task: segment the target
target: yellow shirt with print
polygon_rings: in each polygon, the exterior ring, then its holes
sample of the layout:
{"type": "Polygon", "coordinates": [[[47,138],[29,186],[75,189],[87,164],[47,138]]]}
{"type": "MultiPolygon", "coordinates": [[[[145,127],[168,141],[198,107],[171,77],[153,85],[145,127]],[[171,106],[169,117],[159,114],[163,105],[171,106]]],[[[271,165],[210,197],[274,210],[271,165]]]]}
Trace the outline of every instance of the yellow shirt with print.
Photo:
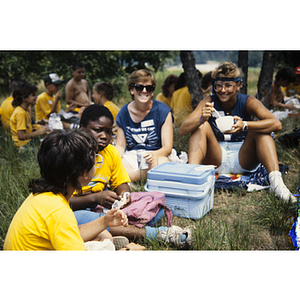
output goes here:
{"type": "Polygon", "coordinates": [[[15,215],[11,223],[6,236],[3,249],[6,250],[86,250],[84,243],[80,235],[79,229],[73,212],[70,207],[68,202],[65,197],[60,194],[55,195],[51,192],[47,192],[35,195],[30,194],[21,206],[15,215]]]}
{"type": "Polygon", "coordinates": [[[22,130],[26,132],[32,132],[33,128],[38,129],[42,127],[38,124],[36,124],[32,125],[32,122],[29,111],[24,110],[21,106],[17,106],[14,110],[10,120],[10,129],[12,138],[17,149],[21,147],[26,145],[30,140],[31,139],[23,140],[19,140],[17,133],[18,130],[22,130]]]}
{"type": "Polygon", "coordinates": [[[174,118],[174,122],[176,127],[180,127],[181,125],[193,111],[191,97],[187,86],[177,90],[173,93],[171,104],[171,108],[174,118]]]}
{"type": "MultiPolygon", "coordinates": [[[[55,95],[51,96],[50,96],[45,92],[43,92],[43,93],[39,95],[37,99],[35,108],[36,116],[36,121],[40,121],[43,119],[49,119],[49,115],[52,107],[55,95]]],[[[61,107],[60,102],[58,101],[56,109],[56,113],[58,113],[60,111],[61,107]]]]}
{"type": "Polygon", "coordinates": [[[12,105],[13,97],[7,97],[9,98],[5,99],[1,105],[2,114],[1,116],[2,124],[7,134],[10,134],[10,118],[14,110],[14,108],[12,105]]]}
{"type": "Polygon", "coordinates": [[[172,97],[166,97],[161,93],[160,93],[156,96],[156,100],[157,100],[164,103],[165,104],[169,107],[171,106],[171,103],[172,97]]]}
{"type": "MultiPolygon", "coordinates": [[[[107,184],[110,183],[111,190],[115,190],[115,188],[124,183],[129,183],[130,179],[128,174],[125,168],[122,163],[120,155],[117,148],[110,144],[103,150],[98,152],[99,156],[97,156],[96,162],[99,162],[99,167],[95,169],[95,173],[93,178],[90,183],[86,186],[82,187],[82,193],[89,191],[95,192],[99,192],[103,191],[107,184]]],[[[77,192],[73,193],[77,195],[77,192]]]]}

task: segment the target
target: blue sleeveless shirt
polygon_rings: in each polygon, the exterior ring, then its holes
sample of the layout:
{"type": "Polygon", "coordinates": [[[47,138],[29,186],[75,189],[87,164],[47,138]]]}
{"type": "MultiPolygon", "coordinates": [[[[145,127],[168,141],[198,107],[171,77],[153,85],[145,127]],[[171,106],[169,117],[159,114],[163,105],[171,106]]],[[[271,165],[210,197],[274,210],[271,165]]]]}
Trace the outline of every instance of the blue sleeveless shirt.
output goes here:
{"type": "MultiPolygon", "coordinates": [[[[231,113],[232,116],[239,116],[244,121],[251,121],[251,116],[247,113],[246,106],[248,95],[241,94],[237,94],[237,100],[235,105],[231,113]]],[[[217,138],[218,142],[223,142],[224,140],[224,135],[218,128],[215,122],[216,118],[214,112],[211,117],[207,120],[210,124],[216,138],[217,138]]],[[[216,94],[212,95],[211,96],[211,102],[214,102],[214,108],[218,111],[225,116],[225,113],[221,102],[217,96],[216,94]]],[[[229,135],[231,136],[230,140],[227,141],[229,142],[239,142],[244,140],[247,134],[247,132],[242,131],[229,135]]]]}

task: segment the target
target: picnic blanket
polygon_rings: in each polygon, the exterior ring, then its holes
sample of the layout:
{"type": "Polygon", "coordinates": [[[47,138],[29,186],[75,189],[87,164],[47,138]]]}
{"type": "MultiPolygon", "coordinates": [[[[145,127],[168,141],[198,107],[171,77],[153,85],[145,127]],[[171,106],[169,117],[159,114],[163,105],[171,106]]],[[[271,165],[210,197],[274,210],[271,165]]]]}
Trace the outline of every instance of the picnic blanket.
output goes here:
{"type": "MultiPolygon", "coordinates": [[[[254,190],[259,190],[269,188],[268,174],[264,166],[260,165],[255,173],[247,174],[215,174],[215,188],[222,189],[232,189],[241,188],[246,190],[250,192],[254,190]]],[[[289,171],[289,167],[285,165],[279,164],[279,168],[281,173],[285,173],[289,171]]]]}

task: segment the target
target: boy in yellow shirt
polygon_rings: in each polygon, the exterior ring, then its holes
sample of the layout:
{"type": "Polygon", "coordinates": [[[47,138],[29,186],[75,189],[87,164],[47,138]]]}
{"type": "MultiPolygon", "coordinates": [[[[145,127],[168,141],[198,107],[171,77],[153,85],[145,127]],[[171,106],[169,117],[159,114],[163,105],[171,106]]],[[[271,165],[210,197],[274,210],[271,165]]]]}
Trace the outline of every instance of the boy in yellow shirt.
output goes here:
{"type": "MultiPolygon", "coordinates": [[[[129,175],[123,165],[118,151],[116,147],[110,144],[112,133],[113,117],[109,109],[102,105],[94,104],[87,107],[83,112],[80,122],[80,126],[89,130],[98,141],[98,149],[96,161],[97,166],[93,177],[89,183],[82,187],[82,193],[75,192],[69,201],[75,215],[78,224],[85,224],[106,214],[92,211],[98,204],[110,209],[115,200],[120,200],[125,192],[130,192],[130,188],[128,184],[130,181],[129,175]],[[110,190],[105,189],[110,184],[110,190]]],[[[177,226],[171,227],[158,227],[144,226],[144,228],[140,228],[133,225],[129,225],[125,228],[120,226],[111,227],[108,231],[114,236],[124,236],[131,240],[142,238],[154,239],[167,230],[171,229],[174,235],[183,235],[182,243],[186,243],[186,231],[177,226]]],[[[158,213],[160,219],[165,214],[162,208],[158,213]]]]}
{"type": "Polygon", "coordinates": [[[61,108],[60,101],[61,98],[60,85],[63,81],[60,79],[58,75],[54,73],[49,73],[44,79],[44,84],[46,88],[45,92],[44,92],[38,96],[36,105],[35,109],[36,113],[36,121],[41,121],[44,119],[48,120],[50,116],[51,113],[57,113],[59,112],[61,108]]]}
{"type": "MultiPolygon", "coordinates": [[[[49,73],[44,79],[44,84],[46,88],[45,92],[44,92],[38,96],[36,105],[35,109],[36,113],[36,122],[41,123],[46,120],[49,120],[50,115],[53,113],[59,114],[61,107],[60,101],[61,97],[60,86],[63,81],[59,77],[56,73],[49,73]]],[[[70,129],[79,128],[78,124],[79,122],[79,118],[74,124],[70,122],[65,122],[69,120],[62,119],[62,124],[65,129],[70,129]]],[[[65,109],[66,113],[75,108],[77,104],[73,103],[65,109]]],[[[76,119],[75,117],[72,118],[76,119]]]]}
{"type": "Polygon", "coordinates": [[[93,136],[86,130],[79,131],[75,130],[66,132],[57,130],[50,133],[42,142],[38,155],[38,161],[40,168],[41,178],[32,180],[29,185],[31,194],[23,203],[15,215],[11,223],[6,236],[3,250],[86,250],[86,246],[85,242],[92,241],[105,241],[107,238],[114,249],[111,235],[105,230],[107,227],[120,226],[127,226],[128,222],[127,218],[124,212],[117,209],[113,209],[104,216],[90,223],[78,226],[75,218],[68,201],[75,190],[79,190],[90,181],[94,173],[95,167],[95,156],[97,149],[97,142],[93,136]]]}
{"type": "Polygon", "coordinates": [[[14,89],[13,93],[13,97],[12,106],[15,108],[11,116],[10,121],[10,129],[13,141],[17,149],[23,147],[31,141],[35,142],[37,137],[42,137],[48,134],[49,130],[48,126],[44,126],[37,124],[32,125],[32,121],[29,108],[34,106],[36,103],[36,98],[37,87],[32,85],[25,81],[25,82],[19,85],[14,89]]]}

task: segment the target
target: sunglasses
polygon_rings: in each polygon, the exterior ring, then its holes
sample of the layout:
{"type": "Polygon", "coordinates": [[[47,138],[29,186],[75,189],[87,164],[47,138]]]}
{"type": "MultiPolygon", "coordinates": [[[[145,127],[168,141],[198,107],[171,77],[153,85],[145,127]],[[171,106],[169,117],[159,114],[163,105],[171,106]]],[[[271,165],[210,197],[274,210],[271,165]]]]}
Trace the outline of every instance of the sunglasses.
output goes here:
{"type": "Polygon", "coordinates": [[[141,92],[145,89],[143,88],[146,88],[146,90],[149,94],[150,93],[154,92],[156,86],[154,85],[150,85],[144,86],[146,85],[135,84],[134,86],[137,92],[141,92]]]}

